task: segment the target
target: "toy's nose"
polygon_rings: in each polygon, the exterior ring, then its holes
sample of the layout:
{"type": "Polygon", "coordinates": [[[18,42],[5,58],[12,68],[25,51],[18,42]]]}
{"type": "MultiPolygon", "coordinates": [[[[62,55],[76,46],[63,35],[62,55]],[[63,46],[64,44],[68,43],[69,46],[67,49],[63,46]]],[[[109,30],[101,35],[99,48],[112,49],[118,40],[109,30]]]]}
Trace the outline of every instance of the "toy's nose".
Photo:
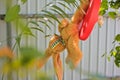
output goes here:
{"type": "Polygon", "coordinates": [[[91,32],[92,31],[94,26],[98,19],[99,10],[100,6],[101,0],[90,0],[90,3],[85,16],[82,22],[81,21],[81,25],[78,26],[80,27],[79,30],[80,28],[79,33],[79,39],[84,40],[86,40],[89,36],[91,32]]]}

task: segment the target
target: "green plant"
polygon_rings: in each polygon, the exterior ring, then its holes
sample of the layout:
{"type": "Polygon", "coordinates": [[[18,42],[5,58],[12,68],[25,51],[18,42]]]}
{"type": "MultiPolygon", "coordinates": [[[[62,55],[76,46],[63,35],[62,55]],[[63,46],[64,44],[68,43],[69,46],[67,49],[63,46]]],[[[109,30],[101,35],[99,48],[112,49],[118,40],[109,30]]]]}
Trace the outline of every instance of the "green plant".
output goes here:
{"type": "Polygon", "coordinates": [[[113,19],[117,18],[117,16],[120,16],[119,10],[120,8],[120,0],[109,0],[111,1],[106,0],[102,0],[100,11],[100,13],[98,14],[103,15],[109,15],[107,16],[113,19]],[[111,9],[110,11],[108,10],[111,9]]]}
{"type": "Polygon", "coordinates": [[[120,68],[120,34],[117,34],[115,37],[114,42],[113,40],[113,44],[116,45],[112,48],[114,49],[111,49],[110,54],[111,57],[114,57],[114,62],[118,68],[119,66],[120,68]]]}

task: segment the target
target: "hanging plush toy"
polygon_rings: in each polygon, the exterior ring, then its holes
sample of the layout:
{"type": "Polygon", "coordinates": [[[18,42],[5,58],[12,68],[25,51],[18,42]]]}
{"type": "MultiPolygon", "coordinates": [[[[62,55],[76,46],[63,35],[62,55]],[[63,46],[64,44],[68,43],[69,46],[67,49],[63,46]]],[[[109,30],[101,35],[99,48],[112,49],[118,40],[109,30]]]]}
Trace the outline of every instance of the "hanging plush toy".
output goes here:
{"type": "Polygon", "coordinates": [[[62,63],[60,57],[60,52],[62,52],[66,47],[68,54],[66,58],[66,62],[72,69],[76,67],[79,63],[82,57],[82,53],[80,49],[78,44],[79,42],[79,37],[80,31],[79,33],[80,26],[79,26],[81,22],[86,14],[86,12],[88,8],[88,6],[90,6],[89,0],[79,0],[81,1],[81,5],[79,6],[78,7],[76,11],[72,17],[70,23],[67,19],[63,19],[61,22],[61,24],[59,24],[58,29],[60,33],[60,36],[55,34],[51,39],[49,43],[49,45],[47,49],[46,48],[45,56],[41,59],[39,60],[38,67],[41,68],[46,62],[52,55],[54,67],[58,80],[62,80],[63,71],[62,68],[62,63]]]}

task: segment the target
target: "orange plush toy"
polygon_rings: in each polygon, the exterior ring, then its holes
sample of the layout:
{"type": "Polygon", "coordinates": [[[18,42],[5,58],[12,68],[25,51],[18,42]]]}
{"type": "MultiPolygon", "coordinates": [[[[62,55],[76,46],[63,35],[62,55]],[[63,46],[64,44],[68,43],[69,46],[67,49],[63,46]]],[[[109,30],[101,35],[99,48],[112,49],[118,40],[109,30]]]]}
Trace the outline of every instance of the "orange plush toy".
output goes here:
{"type": "Polygon", "coordinates": [[[78,8],[75,13],[72,17],[70,23],[67,19],[63,19],[61,22],[61,24],[59,24],[58,29],[60,33],[60,36],[55,34],[51,39],[49,43],[49,45],[47,49],[46,48],[45,56],[41,59],[40,59],[38,63],[38,67],[41,68],[46,62],[49,58],[51,55],[53,58],[53,62],[55,70],[58,80],[62,80],[63,71],[62,68],[62,63],[60,57],[60,52],[62,52],[66,47],[68,54],[66,60],[66,62],[72,69],[76,67],[80,61],[82,57],[82,53],[80,49],[78,44],[79,42],[79,35],[78,26],[82,20],[84,16],[89,4],[89,0],[81,0],[81,4],[82,5],[78,6],[78,8]]]}

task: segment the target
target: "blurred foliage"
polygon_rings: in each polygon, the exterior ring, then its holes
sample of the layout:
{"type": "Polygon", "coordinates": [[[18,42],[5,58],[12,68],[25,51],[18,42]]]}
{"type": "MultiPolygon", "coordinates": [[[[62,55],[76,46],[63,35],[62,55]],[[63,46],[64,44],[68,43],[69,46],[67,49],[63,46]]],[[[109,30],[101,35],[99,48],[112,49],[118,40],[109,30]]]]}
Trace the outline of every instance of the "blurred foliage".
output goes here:
{"type": "Polygon", "coordinates": [[[27,2],[27,0],[20,0],[24,3],[23,4],[27,2]]]}
{"type": "Polygon", "coordinates": [[[120,67],[120,34],[117,34],[114,39],[113,44],[114,47],[112,48],[109,55],[106,54],[108,53],[103,54],[102,58],[103,57],[106,56],[108,59],[109,62],[113,56],[114,60],[114,62],[117,67],[120,67]]]}
{"type": "Polygon", "coordinates": [[[9,22],[14,20],[18,18],[19,17],[20,7],[19,5],[15,5],[9,9],[6,13],[5,21],[9,22]],[[13,15],[14,15],[14,16],[13,17],[13,15]]]}
{"type": "Polygon", "coordinates": [[[102,1],[99,14],[102,15],[104,15],[108,9],[108,0],[102,0],[102,1]]]}
{"type": "Polygon", "coordinates": [[[48,74],[44,73],[40,72],[42,73],[39,73],[38,78],[37,80],[53,80],[52,77],[48,76],[45,76],[48,74]]]}
{"type": "Polygon", "coordinates": [[[113,19],[114,19],[118,16],[120,16],[119,10],[120,8],[120,0],[102,0],[101,6],[99,14],[101,15],[105,15],[106,14],[107,15],[108,13],[108,17],[112,18],[113,19]]]}
{"type": "Polygon", "coordinates": [[[116,34],[113,44],[115,45],[113,49],[112,49],[110,53],[111,57],[114,57],[114,61],[117,67],[120,67],[120,34],[118,34],[117,36],[116,34]]]}
{"type": "Polygon", "coordinates": [[[42,56],[44,55],[40,53],[37,49],[30,47],[24,47],[20,48],[21,57],[21,61],[20,59],[22,65],[26,65],[27,64],[33,60],[36,59],[44,57],[42,56]]]}
{"type": "Polygon", "coordinates": [[[69,3],[75,3],[76,0],[63,0],[69,3]]]}
{"type": "MultiPolygon", "coordinates": [[[[30,69],[30,71],[36,67],[37,63],[38,60],[44,57],[44,52],[39,51],[35,48],[31,47],[21,47],[19,53],[20,54],[18,58],[13,58],[15,57],[13,52],[12,54],[10,49],[9,51],[9,48],[1,48],[0,51],[0,61],[2,61],[1,65],[2,64],[1,66],[0,64],[0,72],[3,71],[1,72],[5,74],[10,72],[13,71],[20,72],[18,71],[22,69],[23,71],[24,69],[29,71],[30,69]],[[12,55],[13,57],[11,58],[10,56],[12,55]]],[[[43,74],[41,73],[43,72],[39,73],[38,77],[37,75],[38,80],[52,80],[51,77],[46,75],[47,74],[43,74]]],[[[24,74],[23,72],[22,74],[24,74]]]]}
{"type": "Polygon", "coordinates": [[[111,0],[109,3],[111,8],[118,9],[120,8],[120,0],[111,0]]]}
{"type": "MultiPolygon", "coordinates": [[[[102,0],[102,2],[100,10],[100,15],[105,15],[105,14],[109,16],[107,17],[109,17],[113,19],[114,19],[120,16],[119,10],[120,8],[120,0],[108,0],[110,1],[106,0],[102,0]]],[[[107,55],[105,54],[107,53],[103,54],[103,56],[107,56],[108,61],[110,61],[111,57],[114,57],[114,62],[118,68],[119,66],[120,68],[120,34],[117,34],[115,37],[114,41],[113,42],[113,46],[115,46],[111,49],[110,54],[111,55],[107,55]]]]}

